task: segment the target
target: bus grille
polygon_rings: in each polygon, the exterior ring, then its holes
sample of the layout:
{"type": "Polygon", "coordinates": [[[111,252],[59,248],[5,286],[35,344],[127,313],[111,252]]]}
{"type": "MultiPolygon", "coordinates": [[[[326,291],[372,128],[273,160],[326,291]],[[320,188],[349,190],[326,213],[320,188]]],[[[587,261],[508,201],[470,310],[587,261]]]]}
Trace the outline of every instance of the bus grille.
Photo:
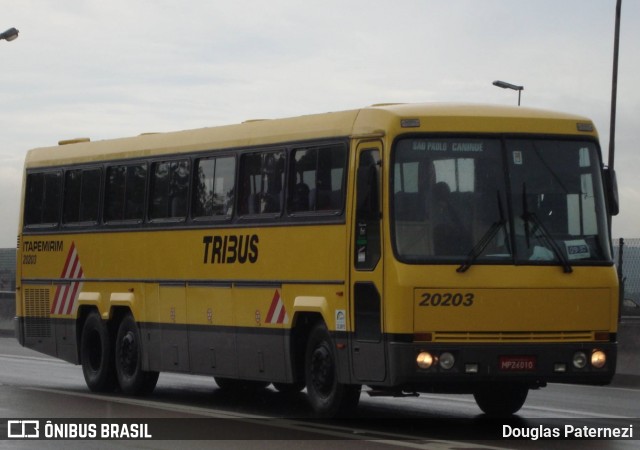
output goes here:
{"type": "Polygon", "coordinates": [[[433,333],[433,341],[438,342],[523,342],[573,342],[594,341],[594,333],[587,331],[562,331],[560,332],[437,332],[433,333]]]}
{"type": "Polygon", "coordinates": [[[50,290],[47,288],[33,288],[29,289],[25,289],[25,333],[26,337],[51,337],[50,306],[50,290]]]}

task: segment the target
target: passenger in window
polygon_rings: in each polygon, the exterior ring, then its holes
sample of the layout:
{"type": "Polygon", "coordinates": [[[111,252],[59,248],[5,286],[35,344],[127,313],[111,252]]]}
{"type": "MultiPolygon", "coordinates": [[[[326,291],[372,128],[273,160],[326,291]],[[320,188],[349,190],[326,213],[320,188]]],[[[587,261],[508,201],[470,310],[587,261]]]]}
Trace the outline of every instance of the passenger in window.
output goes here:
{"type": "Polygon", "coordinates": [[[266,155],[263,167],[263,190],[266,186],[266,194],[264,191],[260,200],[260,213],[269,213],[280,212],[281,207],[282,187],[282,176],[284,169],[283,165],[284,161],[279,154],[270,153],[266,155]]]}
{"type": "Polygon", "coordinates": [[[279,198],[275,196],[267,193],[261,195],[260,202],[260,213],[274,213],[280,211],[280,207],[278,199],[279,198]]]}
{"type": "Polygon", "coordinates": [[[170,190],[170,213],[169,217],[185,217],[187,212],[187,198],[189,178],[190,171],[189,168],[189,163],[186,161],[180,161],[175,171],[170,190]]]}
{"type": "Polygon", "coordinates": [[[310,190],[308,186],[302,181],[302,173],[299,174],[300,181],[294,186],[292,195],[291,200],[290,209],[294,212],[305,211],[309,211],[309,206],[310,190]]]}

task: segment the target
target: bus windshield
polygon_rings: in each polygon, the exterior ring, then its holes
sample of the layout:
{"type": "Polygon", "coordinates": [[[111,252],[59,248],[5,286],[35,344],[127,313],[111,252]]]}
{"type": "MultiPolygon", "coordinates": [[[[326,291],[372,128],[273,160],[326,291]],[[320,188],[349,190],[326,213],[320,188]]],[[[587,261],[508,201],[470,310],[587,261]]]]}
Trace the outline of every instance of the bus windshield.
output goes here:
{"type": "Polygon", "coordinates": [[[459,263],[461,272],[476,263],[546,264],[562,265],[568,273],[574,265],[601,263],[610,263],[611,259],[598,153],[595,143],[587,141],[557,140],[524,138],[406,138],[396,141],[393,156],[392,184],[393,188],[392,205],[394,251],[399,260],[410,263],[439,262],[459,263]]]}

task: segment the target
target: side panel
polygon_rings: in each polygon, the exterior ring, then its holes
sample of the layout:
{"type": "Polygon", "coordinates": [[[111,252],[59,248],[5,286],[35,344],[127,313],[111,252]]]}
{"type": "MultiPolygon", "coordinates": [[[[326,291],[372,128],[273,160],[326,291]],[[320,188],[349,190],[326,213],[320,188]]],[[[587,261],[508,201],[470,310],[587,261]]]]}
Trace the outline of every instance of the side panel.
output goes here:
{"type": "Polygon", "coordinates": [[[285,380],[286,361],[285,352],[285,331],[290,325],[290,318],[280,286],[270,285],[254,286],[241,284],[235,288],[233,293],[235,321],[237,333],[236,341],[237,345],[238,377],[244,379],[253,379],[269,381],[285,380]]]}
{"type": "Polygon", "coordinates": [[[76,364],[79,362],[78,353],[78,349],[76,339],[76,322],[71,320],[65,320],[63,321],[57,321],[55,326],[56,346],[57,356],[66,361],[76,364]]]}
{"type": "Polygon", "coordinates": [[[231,285],[218,287],[214,286],[196,286],[187,286],[187,320],[189,324],[189,350],[191,370],[195,373],[208,374],[229,377],[237,376],[236,354],[236,332],[232,326],[233,320],[233,302],[231,285]]]}
{"type": "Polygon", "coordinates": [[[158,305],[160,318],[161,345],[162,349],[161,359],[162,363],[162,370],[171,371],[186,372],[190,371],[189,344],[187,329],[187,319],[186,288],[182,285],[161,285],[159,289],[159,301],[158,305]]]}

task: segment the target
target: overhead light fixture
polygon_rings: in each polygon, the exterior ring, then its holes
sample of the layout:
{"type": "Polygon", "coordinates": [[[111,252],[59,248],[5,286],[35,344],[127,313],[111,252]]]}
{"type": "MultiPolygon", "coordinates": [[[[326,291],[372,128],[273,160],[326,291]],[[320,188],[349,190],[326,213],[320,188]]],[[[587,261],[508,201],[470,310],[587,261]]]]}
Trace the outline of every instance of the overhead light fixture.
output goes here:
{"type": "Polygon", "coordinates": [[[508,83],[504,81],[497,80],[492,83],[495,86],[505,89],[509,89],[518,91],[518,106],[520,106],[521,96],[521,91],[524,90],[524,86],[516,85],[509,83],[508,83]]]}
{"type": "Polygon", "coordinates": [[[20,31],[15,28],[11,28],[1,33],[0,34],[0,40],[12,41],[18,38],[19,32],[20,31]]]}

